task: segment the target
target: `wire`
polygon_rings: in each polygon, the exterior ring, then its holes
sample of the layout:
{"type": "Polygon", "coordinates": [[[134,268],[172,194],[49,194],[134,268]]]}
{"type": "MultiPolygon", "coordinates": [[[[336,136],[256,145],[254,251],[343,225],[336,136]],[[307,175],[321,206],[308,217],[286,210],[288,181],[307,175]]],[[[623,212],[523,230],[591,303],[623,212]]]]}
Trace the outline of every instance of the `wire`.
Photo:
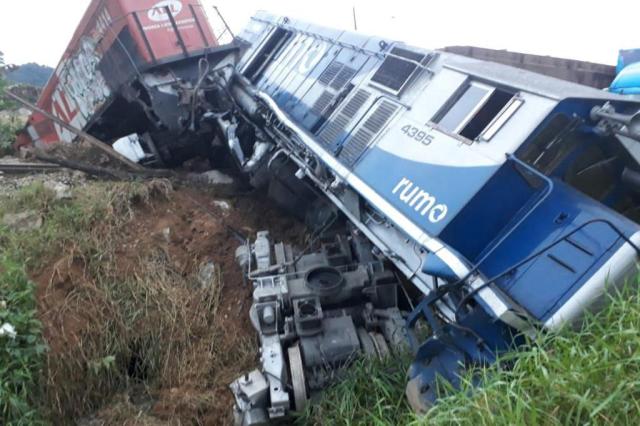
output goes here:
{"type": "Polygon", "coordinates": [[[190,128],[193,132],[195,129],[195,122],[198,93],[202,84],[207,76],[209,75],[210,69],[210,64],[207,57],[205,56],[200,58],[198,62],[198,67],[199,77],[194,88],[192,93],[191,106],[191,123],[190,128]]]}

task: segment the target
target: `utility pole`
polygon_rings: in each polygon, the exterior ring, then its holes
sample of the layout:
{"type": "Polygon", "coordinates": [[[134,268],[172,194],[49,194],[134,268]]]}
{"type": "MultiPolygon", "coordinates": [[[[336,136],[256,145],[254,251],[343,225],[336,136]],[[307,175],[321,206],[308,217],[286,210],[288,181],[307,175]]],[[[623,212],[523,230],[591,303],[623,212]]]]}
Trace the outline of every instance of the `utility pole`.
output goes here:
{"type": "Polygon", "coordinates": [[[356,32],[358,28],[357,27],[356,11],[355,4],[352,9],[353,11],[353,19],[354,29],[356,32]]]}

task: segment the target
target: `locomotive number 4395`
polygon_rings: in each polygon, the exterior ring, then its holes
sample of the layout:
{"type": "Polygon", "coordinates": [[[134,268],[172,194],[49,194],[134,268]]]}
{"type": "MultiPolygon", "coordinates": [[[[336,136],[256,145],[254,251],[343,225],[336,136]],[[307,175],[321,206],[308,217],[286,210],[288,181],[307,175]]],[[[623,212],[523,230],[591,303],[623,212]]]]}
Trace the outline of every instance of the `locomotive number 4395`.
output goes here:
{"type": "Polygon", "coordinates": [[[407,137],[415,140],[425,145],[429,145],[434,139],[434,136],[426,131],[414,126],[407,124],[401,128],[401,132],[407,137]]]}

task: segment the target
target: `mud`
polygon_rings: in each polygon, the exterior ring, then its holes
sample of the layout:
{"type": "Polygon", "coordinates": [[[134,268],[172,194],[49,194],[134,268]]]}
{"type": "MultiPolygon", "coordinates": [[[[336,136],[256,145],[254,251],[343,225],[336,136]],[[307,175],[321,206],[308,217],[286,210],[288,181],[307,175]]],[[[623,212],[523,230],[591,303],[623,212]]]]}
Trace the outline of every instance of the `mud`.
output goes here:
{"type": "MultiPolygon", "coordinates": [[[[240,373],[255,361],[254,333],[247,314],[251,303],[251,291],[234,259],[235,250],[241,242],[240,236],[255,236],[256,231],[268,229],[275,240],[284,240],[300,244],[305,232],[301,224],[273,206],[271,202],[253,194],[222,199],[206,189],[174,188],[167,200],[157,200],[136,208],[132,218],[118,233],[114,259],[104,259],[114,276],[124,278],[140,272],[139,260],[162,254],[173,274],[187,278],[196,275],[203,264],[212,262],[221,275],[221,287],[216,313],[212,321],[206,320],[197,288],[169,288],[173,297],[185,304],[198,326],[189,330],[189,350],[181,359],[182,365],[166,366],[167,378],[159,378],[145,385],[132,381],[121,385],[122,393],[105,396],[105,403],[91,414],[65,421],[87,425],[120,424],[231,424],[232,397],[226,386],[240,373]],[[211,345],[227,349],[213,359],[211,345]]],[[[88,333],[100,328],[121,326],[113,317],[113,308],[95,281],[95,262],[89,262],[70,247],[33,274],[33,279],[38,285],[38,310],[44,327],[43,334],[50,348],[52,360],[57,356],[73,356],[74,350],[84,344],[88,333]]],[[[136,334],[123,328],[122,333],[136,334]]],[[[69,389],[75,393],[81,389],[69,389]]]]}

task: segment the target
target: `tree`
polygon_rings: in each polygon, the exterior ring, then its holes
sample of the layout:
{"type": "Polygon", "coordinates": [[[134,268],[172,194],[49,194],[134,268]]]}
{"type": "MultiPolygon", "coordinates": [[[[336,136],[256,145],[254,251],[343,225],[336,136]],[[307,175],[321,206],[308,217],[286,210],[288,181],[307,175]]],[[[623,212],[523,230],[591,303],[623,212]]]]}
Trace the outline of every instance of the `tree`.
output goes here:
{"type": "MultiPolygon", "coordinates": [[[[15,135],[17,128],[16,124],[12,122],[8,122],[0,121],[0,156],[11,152],[11,146],[15,139],[15,135]]],[[[10,71],[10,66],[6,65],[3,52],[0,51],[0,111],[13,108],[14,107],[14,103],[4,95],[4,91],[8,84],[5,78],[6,72],[10,71]]]]}
{"type": "Polygon", "coordinates": [[[4,91],[8,84],[5,78],[5,74],[12,68],[10,65],[5,65],[4,54],[1,50],[0,53],[0,110],[9,108],[13,105],[11,101],[4,96],[4,91]]]}

